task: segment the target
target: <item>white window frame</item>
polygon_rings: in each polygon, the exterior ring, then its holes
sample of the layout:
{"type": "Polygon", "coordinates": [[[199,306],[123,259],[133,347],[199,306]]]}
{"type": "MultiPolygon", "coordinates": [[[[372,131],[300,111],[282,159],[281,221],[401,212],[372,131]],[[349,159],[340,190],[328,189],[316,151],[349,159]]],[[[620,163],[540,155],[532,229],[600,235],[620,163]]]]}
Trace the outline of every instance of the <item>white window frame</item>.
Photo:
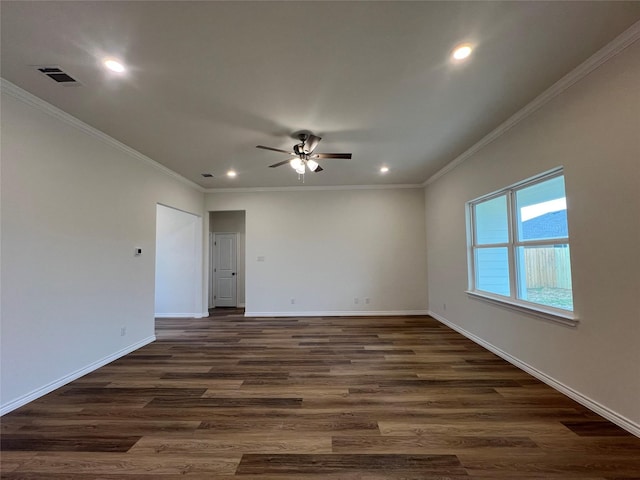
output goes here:
{"type": "Polygon", "coordinates": [[[472,200],[466,203],[467,223],[468,290],[465,292],[472,297],[538,317],[571,326],[577,326],[578,320],[575,311],[571,311],[531,302],[518,298],[518,278],[519,272],[516,256],[518,247],[529,246],[543,246],[563,244],[570,246],[570,236],[547,239],[520,241],[517,237],[518,221],[515,208],[517,191],[564,175],[564,170],[560,167],[494,192],[472,200]],[[484,248],[507,248],[509,276],[510,297],[476,289],[476,251],[484,248]],[[506,196],[508,223],[508,241],[504,243],[497,243],[477,245],[475,237],[476,232],[475,223],[475,206],[501,196],[506,196]]]}

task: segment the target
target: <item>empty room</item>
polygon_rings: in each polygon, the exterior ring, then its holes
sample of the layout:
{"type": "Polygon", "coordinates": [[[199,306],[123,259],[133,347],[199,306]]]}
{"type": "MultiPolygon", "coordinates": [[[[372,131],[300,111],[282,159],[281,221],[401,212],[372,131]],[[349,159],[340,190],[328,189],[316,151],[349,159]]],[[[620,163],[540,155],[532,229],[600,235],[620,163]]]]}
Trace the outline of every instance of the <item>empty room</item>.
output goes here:
{"type": "Polygon", "coordinates": [[[167,479],[341,480],[534,478],[603,480],[640,479],[640,1],[503,2],[303,1],[4,1],[0,2],[0,289],[0,468],[2,479],[167,479]]]}

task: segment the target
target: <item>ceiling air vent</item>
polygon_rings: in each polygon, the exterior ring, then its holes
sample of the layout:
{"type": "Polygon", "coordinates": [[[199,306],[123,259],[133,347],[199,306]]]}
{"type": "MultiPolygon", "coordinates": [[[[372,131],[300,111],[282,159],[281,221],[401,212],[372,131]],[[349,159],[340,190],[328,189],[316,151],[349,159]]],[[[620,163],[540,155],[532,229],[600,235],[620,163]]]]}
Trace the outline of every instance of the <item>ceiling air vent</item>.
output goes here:
{"type": "Polygon", "coordinates": [[[79,85],[79,82],[72,77],[66,73],[60,68],[56,66],[48,66],[44,67],[36,67],[39,72],[48,77],[61,84],[66,86],[79,85]]]}
{"type": "Polygon", "coordinates": [[[214,177],[214,175],[209,173],[202,173],[201,175],[206,178],[210,178],[214,177]]]}

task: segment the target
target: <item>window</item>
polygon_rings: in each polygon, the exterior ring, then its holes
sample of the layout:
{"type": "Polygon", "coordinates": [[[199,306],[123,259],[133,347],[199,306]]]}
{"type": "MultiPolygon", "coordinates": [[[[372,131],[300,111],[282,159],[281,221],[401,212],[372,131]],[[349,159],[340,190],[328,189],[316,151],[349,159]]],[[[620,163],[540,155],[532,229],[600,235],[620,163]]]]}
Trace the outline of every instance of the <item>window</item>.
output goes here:
{"type": "Polygon", "coordinates": [[[469,233],[469,293],[516,307],[538,312],[544,316],[574,324],[569,238],[565,189],[562,169],[551,172],[468,203],[469,233]]]}

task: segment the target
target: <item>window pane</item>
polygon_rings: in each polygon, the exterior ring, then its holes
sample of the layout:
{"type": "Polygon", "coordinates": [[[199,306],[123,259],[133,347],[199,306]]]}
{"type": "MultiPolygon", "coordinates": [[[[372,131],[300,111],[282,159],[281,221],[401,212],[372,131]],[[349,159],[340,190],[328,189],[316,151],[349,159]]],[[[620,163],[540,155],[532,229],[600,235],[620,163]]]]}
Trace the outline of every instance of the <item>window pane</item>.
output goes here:
{"type": "Polygon", "coordinates": [[[516,191],[516,202],[518,237],[520,241],[559,238],[568,238],[565,189],[563,176],[559,176],[523,189],[516,191]]]}
{"type": "Polygon", "coordinates": [[[476,289],[501,295],[510,296],[510,288],[508,258],[508,250],[505,246],[498,248],[488,248],[476,249],[476,289]]]}
{"type": "Polygon", "coordinates": [[[504,195],[487,201],[479,203],[475,205],[475,236],[476,244],[480,245],[500,243],[506,243],[509,241],[508,234],[507,200],[504,195]]]}
{"type": "Polygon", "coordinates": [[[569,248],[568,244],[531,247],[517,247],[518,267],[518,298],[534,303],[558,308],[573,311],[572,289],[569,248]]]}

